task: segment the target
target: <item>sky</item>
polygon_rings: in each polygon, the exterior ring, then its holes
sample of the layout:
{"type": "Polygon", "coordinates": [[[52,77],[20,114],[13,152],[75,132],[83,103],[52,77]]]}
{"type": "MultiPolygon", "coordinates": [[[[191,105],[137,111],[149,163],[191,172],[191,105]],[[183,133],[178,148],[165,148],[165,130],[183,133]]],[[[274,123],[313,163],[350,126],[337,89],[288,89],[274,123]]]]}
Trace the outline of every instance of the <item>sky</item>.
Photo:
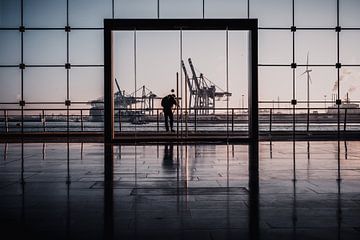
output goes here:
{"type": "MultiPolygon", "coordinates": [[[[175,75],[179,68],[179,32],[137,32],[137,86],[145,85],[158,95],[163,95],[175,86],[175,75]]],[[[196,68],[220,87],[226,90],[225,31],[204,32],[183,32],[183,60],[191,57],[196,68]]],[[[39,102],[44,101],[63,102],[66,98],[66,72],[65,68],[38,67],[24,69],[24,99],[29,102],[39,102]]],[[[29,30],[24,33],[24,63],[28,65],[54,64],[63,65],[66,61],[66,33],[62,30],[40,31],[29,30]]],[[[336,64],[336,34],[334,30],[313,31],[296,31],[295,46],[295,61],[299,64],[305,64],[309,52],[309,64],[336,64]]],[[[247,96],[247,32],[229,32],[229,91],[233,93],[229,106],[241,107],[241,94],[247,96]]],[[[101,30],[73,30],[70,34],[69,48],[70,62],[74,64],[103,65],[103,38],[101,30]]],[[[24,27],[64,27],[66,23],[66,0],[24,0],[24,27]]],[[[287,30],[259,30],[259,64],[290,64],[292,60],[292,33],[287,30]]],[[[336,27],[336,0],[295,0],[295,26],[300,27],[336,27]]],[[[259,96],[261,100],[279,100],[289,101],[292,97],[292,71],[290,67],[267,67],[259,67],[259,96]]],[[[103,19],[111,17],[111,0],[69,0],[69,23],[71,27],[102,27],[103,19]]],[[[75,101],[88,101],[103,96],[103,67],[92,68],[71,68],[70,73],[70,100],[75,101]]],[[[259,19],[259,27],[291,27],[291,0],[250,0],[250,17],[259,19]]],[[[116,32],[114,52],[116,60],[116,76],[120,82],[121,88],[131,93],[134,89],[133,32],[116,32]]],[[[337,75],[335,67],[312,67],[311,75],[312,81],[310,95],[311,100],[331,99],[337,75]]],[[[160,0],[160,18],[202,18],[202,0],[160,0]]],[[[205,0],[205,18],[247,18],[247,0],[205,0]]],[[[156,0],[115,0],[115,18],[157,18],[156,0]]],[[[0,65],[17,65],[21,62],[20,35],[19,31],[0,30],[0,65]]],[[[16,68],[0,67],[0,103],[17,102],[20,98],[20,70],[16,68]]],[[[340,35],[340,63],[345,64],[360,64],[360,31],[342,31],[340,35]]],[[[340,80],[341,98],[349,91],[351,100],[360,100],[360,67],[345,67],[341,69],[340,80]]],[[[360,0],[340,0],[340,26],[345,27],[360,27],[360,0]]],[[[0,27],[18,27],[20,23],[20,0],[0,0],[0,27]]],[[[299,76],[306,69],[300,66],[296,72],[296,100],[306,100],[306,76],[299,76]]]]}

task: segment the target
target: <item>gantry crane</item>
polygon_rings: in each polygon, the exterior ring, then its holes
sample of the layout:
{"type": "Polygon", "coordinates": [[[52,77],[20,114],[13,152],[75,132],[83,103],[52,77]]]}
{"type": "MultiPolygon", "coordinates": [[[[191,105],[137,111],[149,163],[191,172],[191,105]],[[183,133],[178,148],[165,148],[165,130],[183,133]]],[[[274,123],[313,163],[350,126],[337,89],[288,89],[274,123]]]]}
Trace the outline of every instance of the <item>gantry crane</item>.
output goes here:
{"type": "MultiPolygon", "coordinates": [[[[116,86],[118,91],[114,95],[114,105],[118,110],[115,111],[115,115],[121,115],[125,116],[136,115],[144,115],[147,110],[150,114],[154,114],[154,99],[161,99],[144,85],[139,88],[131,94],[126,94],[125,90],[121,90],[119,85],[117,79],[115,79],[116,86]],[[138,103],[140,103],[140,109],[135,107],[136,108],[135,112],[133,106],[138,103]],[[141,92],[141,96],[136,93],[141,92]]],[[[91,105],[90,111],[91,118],[102,120],[103,118],[104,106],[104,102],[103,97],[93,100],[88,103],[91,105]]]]}
{"type": "Polygon", "coordinates": [[[188,84],[190,97],[189,103],[189,107],[190,111],[195,109],[201,113],[206,113],[208,114],[211,110],[215,111],[216,98],[221,98],[225,96],[231,96],[232,94],[228,92],[223,91],[217,92],[216,89],[216,85],[209,80],[205,78],[201,72],[199,78],[197,75],[193,64],[191,58],[188,59],[189,64],[192,74],[192,78],[190,78],[188,74],[183,59],[181,62],[182,68],[185,76],[185,80],[188,84]],[[206,83],[209,82],[210,84],[206,83]]]}

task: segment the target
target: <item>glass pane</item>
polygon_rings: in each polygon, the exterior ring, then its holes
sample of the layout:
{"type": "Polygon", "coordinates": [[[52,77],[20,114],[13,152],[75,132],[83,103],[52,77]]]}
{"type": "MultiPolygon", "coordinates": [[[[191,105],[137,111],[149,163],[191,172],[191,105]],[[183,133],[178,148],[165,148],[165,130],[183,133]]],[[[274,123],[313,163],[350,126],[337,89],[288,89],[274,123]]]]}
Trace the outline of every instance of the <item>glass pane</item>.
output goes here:
{"type": "Polygon", "coordinates": [[[292,69],[289,67],[259,67],[259,99],[262,101],[290,101],[292,98],[292,69]]]}
{"type": "MultiPolygon", "coordinates": [[[[125,90],[128,94],[134,91],[134,81],[135,77],[134,62],[134,31],[119,31],[113,33],[114,35],[113,40],[114,38],[114,43],[113,47],[114,55],[115,76],[120,86],[121,91],[125,90]]],[[[114,85],[114,91],[118,91],[117,87],[114,85]]]]}
{"type": "MultiPolygon", "coordinates": [[[[137,87],[136,96],[140,98],[143,94],[149,96],[153,94],[159,97],[169,94],[171,89],[176,89],[176,72],[180,72],[179,65],[179,31],[138,31],[136,37],[137,41],[136,68],[136,75],[137,79],[135,87],[134,42],[134,32],[127,31],[115,32],[114,56],[115,76],[118,81],[120,89],[128,95],[134,92],[137,87]]],[[[159,99],[154,99],[154,108],[161,107],[159,99]]],[[[115,85],[115,92],[119,91],[115,85]]],[[[146,106],[149,103],[144,100],[146,106]]]]}
{"type": "Polygon", "coordinates": [[[66,62],[66,35],[65,31],[26,31],[24,34],[24,62],[27,64],[59,64],[64,65],[66,62]]]}
{"type": "Polygon", "coordinates": [[[184,0],[180,1],[176,0],[160,0],[160,17],[163,18],[202,18],[202,0],[184,0]]]}
{"type": "Polygon", "coordinates": [[[0,31],[0,65],[16,65],[20,63],[21,61],[20,56],[21,52],[20,33],[17,31],[0,31]]]}
{"type": "Polygon", "coordinates": [[[115,0],[115,17],[118,18],[153,18],[157,17],[157,0],[115,0]]]}
{"type": "Polygon", "coordinates": [[[247,0],[225,0],[221,1],[215,0],[206,0],[205,3],[205,18],[246,18],[247,16],[247,0]]]}
{"type": "Polygon", "coordinates": [[[19,27],[21,18],[20,16],[21,12],[20,4],[21,0],[1,0],[0,3],[0,27],[19,27]]]}
{"type": "Polygon", "coordinates": [[[70,37],[70,60],[71,64],[75,64],[86,65],[84,64],[94,65],[103,64],[103,31],[97,30],[92,30],[82,31],[72,31],[70,37]]]}
{"type": "Polygon", "coordinates": [[[112,0],[101,0],[103,1],[95,0],[70,0],[69,3],[69,25],[72,27],[103,27],[103,22],[104,18],[112,18],[112,0]]]}
{"type": "Polygon", "coordinates": [[[359,87],[360,77],[360,67],[342,67],[340,73],[340,96],[343,101],[347,101],[349,99],[350,103],[352,101],[360,101],[360,91],[359,87]]]}
{"type": "MultiPolygon", "coordinates": [[[[159,96],[164,96],[170,93],[170,89],[176,89],[176,74],[179,70],[179,32],[173,31],[168,31],[164,32],[158,31],[142,31],[137,33],[137,87],[145,86],[149,90],[159,96]],[[153,63],[155,59],[156,64],[153,63]]],[[[141,97],[141,91],[136,94],[141,97]]],[[[133,87],[130,89],[134,90],[133,87]]]]}
{"type": "Polygon", "coordinates": [[[342,31],[340,34],[340,62],[343,64],[360,64],[360,44],[359,46],[360,38],[360,31],[342,31]]]}
{"type": "Polygon", "coordinates": [[[62,27],[66,26],[66,0],[25,0],[24,3],[24,25],[27,27],[62,27]]]}
{"type": "Polygon", "coordinates": [[[250,18],[258,18],[260,28],[261,27],[290,27],[292,24],[292,0],[250,0],[250,18]]]}
{"type": "Polygon", "coordinates": [[[360,17],[359,13],[360,7],[360,1],[356,0],[341,0],[340,3],[340,26],[345,27],[360,27],[360,17]]]}
{"type": "MultiPolygon", "coordinates": [[[[306,67],[298,67],[296,71],[296,97],[298,101],[306,101],[308,94],[310,101],[323,101],[326,95],[329,99],[333,93],[336,93],[336,89],[337,71],[335,67],[308,67],[308,74],[306,71],[306,67]]],[[[323,107],[323,104],[311,104],[310,107],[323,107]]],[[[298,107],[306,107],[306,104],[302,104],[298,107]]]]}
{"type": "Polygon", "coordinates": [[[309,64],[330,64],[335,65],[336,61],[336,31],[299,31],[295,33],[296,41],[295,46],[296,54],[296,60],[297,64],[306,64],[307,60],[307,55],[309,52],[309,61],[308,59],[309,64]]]}
{"type": "MultiPolygon", "coordinates": [[[[248,89],[249,67],[249,52],[248,43],[249,35],[247,31],[229,31],[229,89],[232,94],[229,98],[229,107],[231,108],[248,107],[248,89]]],[[[226,101],[226,98],[221,99],[226,101]]],[[[217,104],[220,106],[222,104],[217,104]]]]}
{"type": "Polygon", "coordinates": [[[290,64],[292,61],[292,33],[289,31],[285,31],[263,30],[259,30],[259,64],[290,64]]]}
{"type": "Polygon", "coordinates": [[[0,71],[0,102],[17,102],[21,100],[21,81],[20,70],[17,68],[1,68],[0,71]]]}
{"type": "Polygon", "coordinates": [[[53,102],[55,101],[64,102],[66,98],[66,72],[65,68],[27,68],[24,72],[24,97],[25,101],[36,102],[53,102]]]}
{"type": "Polygon", "coordinates": [[[300,27],[336,27],[336,4],[337,6],[336,0],[301,0],[299,1],[295,1],[295,26],[300,27]]]}
{"type": "Polygon", "coordinates": [[[98,98],[103,97],[104,93],[104,71],[102,67],[98,68],[72,68],[70,71],[70,99],[73,101],[81,101],[81,102],[94,100],[98,98]]]}
{"type": "MultiPolygon", "coordinates": [[[[193,75],[188,60],[190,57],[198,78],[202,72],[205,78],[213,83],[217,87],[217,91],[226,91],[226,31],[183,31],[183,59],[189,75],[191,78],[193,75]]],[[[216,107],[226,107],[226,102],[222,101],[216,107]]]]}

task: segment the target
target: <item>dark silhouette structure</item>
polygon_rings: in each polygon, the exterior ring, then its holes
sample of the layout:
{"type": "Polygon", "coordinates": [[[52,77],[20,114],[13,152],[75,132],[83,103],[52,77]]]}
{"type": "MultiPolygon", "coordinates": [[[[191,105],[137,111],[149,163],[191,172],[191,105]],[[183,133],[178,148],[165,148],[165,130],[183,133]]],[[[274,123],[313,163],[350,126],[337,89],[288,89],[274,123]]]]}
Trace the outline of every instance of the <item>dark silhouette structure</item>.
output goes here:
{"type": "Polygon", "coordinates": [[[161,104],[163,108],[164,115],[165,121],[165,126],[167,133],[169,130],[169,123],[170,121],[170,126],[171,132],[175,132],[173,128],[173,114],[172,109],[174,105],[178,107],[178,104],[175,98],[174,89],[171,90],[171,92],[173,93],[166,96],[162,99],[161,104]]]}

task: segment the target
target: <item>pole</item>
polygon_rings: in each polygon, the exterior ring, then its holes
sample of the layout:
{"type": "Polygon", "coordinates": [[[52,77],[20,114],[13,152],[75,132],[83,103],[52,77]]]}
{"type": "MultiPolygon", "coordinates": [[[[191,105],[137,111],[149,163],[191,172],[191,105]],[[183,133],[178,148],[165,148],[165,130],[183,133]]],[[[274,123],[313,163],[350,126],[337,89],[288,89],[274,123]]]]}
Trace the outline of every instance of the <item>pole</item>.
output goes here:
{"type": "Polygon", "coordinates": [[[83,117],[83,111],[81,108],[80,113],[81,130],[83,133],[84,130],[83,117]]]}
{"type": "Polygon", "coordinates": [[[178,98],[179,94],[179,72],[176,72],[176,98],[177,98],[176,100],[177,104],[176,108],[177,122],[176,126],[177,128],[177,140],[179,136],[179,100],[178,102],[179,96],[178,98]]]}
{"type": "Polygon", "coordinates": [[[232,124],[232,133],[234,130],[234,108],[232,108],[232,120],[231,118],[232,124]]]}
{"type": "Polygon", "coordinates": [[[244,112],[244,94],[242,94],[242,112],[244,112]]]}
{"type": "Polygon", "coordinates": [[[185,88],[185,94],[184,92],[185,96],[185,126],[186,138],[188,135],[188,98],[187,100],[188,92],[187,85],[186,83],[184,84],[185,88]]]}
{"type": "Polygon", "coordinates": [[[7,110],[4,110],[5,126],[6,133],[8,133],[9,129],[8,122],[8,114],[7,110]]]}
{"type": "Polygon", "coordinates": [[[157,132],[159,132],[159,109],[156,110],[157,114],[157,132]]]}
{"type": "Polygon", "coordinates": [[[47,131],[46,130],[46,122],[45,115],[45,111],[43,108],[42,113],[42,118],[43,132],[47,131]]]}

